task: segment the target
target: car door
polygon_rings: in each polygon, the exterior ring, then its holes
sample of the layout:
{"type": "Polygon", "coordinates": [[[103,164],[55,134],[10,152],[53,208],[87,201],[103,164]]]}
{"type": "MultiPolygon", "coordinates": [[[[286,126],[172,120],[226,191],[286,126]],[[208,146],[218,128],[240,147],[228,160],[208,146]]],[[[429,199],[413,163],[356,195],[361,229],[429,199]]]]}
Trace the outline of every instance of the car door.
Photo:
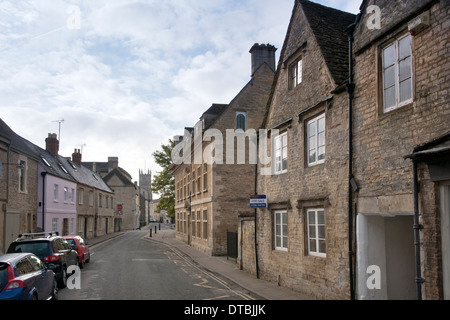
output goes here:
{"type": "Polygon", "coordinates": [[[68,242],[64,239],[60,239],[61,242],[64,249],[67,253],[67,265],[77,265],[78,259],[78,253],[74,250],[73,250],[68,242]]]}
{"type": "Polygon", "coordinates": [[[35,290],[38,284],[36,280],[37,280],[34,273],[34,269],[27,257],[24,257],[17,262],[15,266],[15,270],[17,275],[16,279],[19,279],[24,281],[26,285],[22,294],[23,294],[23,299],[27,299],[31,298],[30,293],[30,292],[35,290]]]}
{"type": "Polygon", "coordinates": [[[46,268],[41,260],[33,255],[28,257],[28,259],[33,267],[35,271],[33,275],[35,278],[35,286],[38,291],[39,297],[41,299],[46,299],[50,297],[52,293],[54,284],[54,273],[46,268]]]}

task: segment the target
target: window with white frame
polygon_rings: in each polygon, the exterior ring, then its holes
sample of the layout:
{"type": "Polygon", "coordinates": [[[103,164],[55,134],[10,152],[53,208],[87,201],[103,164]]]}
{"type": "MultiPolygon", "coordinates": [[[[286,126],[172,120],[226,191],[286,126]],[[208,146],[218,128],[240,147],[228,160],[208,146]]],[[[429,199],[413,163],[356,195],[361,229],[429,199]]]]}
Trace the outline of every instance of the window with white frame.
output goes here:
{"type": "Polygon", "coordinates": [[[382,80],[383,102],[383,108],[384,112],[390,111],[412,102],[413,98],[412,89],[412,63],[411,40],[411,35],[407,34],[406,36],[401,37],[382,49],[382,80]]]}
{"type": "Polygon", "coordinates": [[[293,89],[297,87],[298,85],[302,83],[302,59],[299,59],[290,65],[289,73],[290,75],[290,88],[293,89]]]}
{"type": "Polygon", "coordinates": [[[52,218],[52,232],[58,232],[58,218],[52,218]]]}
{"type": "Polygon", "coordinates": [[[274,239],[275,241],[274,246],[276,250],[288,251],[288,241],[287,218],[287,211],[285,210],[274,211],[274,239]]]}
{"type": "Polygon", "coordinates": [[[325,162],[325,114],[321,114],[321,115],[307,122],[307,156],[308,166],[316,165],[325,162]]]}
{"type": "Polygon", "coordinates": [[[287,172],[287,154],[288,150],[287,141],[287,132],[285,132],[281,134],[274,137],[273,159],[274,158],[275,159],[274,168],[274,173],[276,174],[280,174],[286,172],[287,172]]]}
{"type": "Polygon", "coordinates": [[[64,202],[67,203],[69,199],[68,200],[69,196],[68,189],[67,187],[64,187],[64,202]]]}
{"type": "Polygon", "coordinates": [[[54,201],[57,202],[58,202],[59,198],[59,188],[58,184],[54,184],[54,201]]]}
{"type": "Polygon", "coordinates": [[[320,209],[307,209],[308,243],[308,254],[317,256],[326,257],[326,250],[325,227],[325,220],[324,209],[320,208],[320,209]]]}

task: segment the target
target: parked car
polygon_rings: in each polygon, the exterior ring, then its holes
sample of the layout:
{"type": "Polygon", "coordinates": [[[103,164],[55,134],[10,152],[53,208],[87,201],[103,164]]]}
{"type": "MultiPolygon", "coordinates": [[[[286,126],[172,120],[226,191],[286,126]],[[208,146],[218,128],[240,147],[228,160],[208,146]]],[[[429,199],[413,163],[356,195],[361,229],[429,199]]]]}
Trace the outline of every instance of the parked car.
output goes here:
{"type": "Polygon", "coordinates": [[[78,254],[78,263],[80,268],[83,268],[85,263],[89,263],[90,261],[90,251],[88,243],[80,236],[64,236],[63,238],[71,245],[72,249],[76,250],[78,254]]]}
{"type": "Polygon", "coordinates": [[[58,284],[59,288],[64,288],[67,284],[67,270],[71,265],[78,266],[78,255],[76,251],[72,249],[66,240],[55,233],[30,233],[21,235],[9,246],[7,253],[20,253],[24,252],[33,253],[45,263],[47,267],[53,270],[57,277],[58,284]]]}
{"type": "Polygon", "coordinates": [[[42,261],[35,255],[30,253],[15,253],[0,255],[0,300],[44,300],[57,299],[58,289],[55,273],[46,267],[42,261]]]}

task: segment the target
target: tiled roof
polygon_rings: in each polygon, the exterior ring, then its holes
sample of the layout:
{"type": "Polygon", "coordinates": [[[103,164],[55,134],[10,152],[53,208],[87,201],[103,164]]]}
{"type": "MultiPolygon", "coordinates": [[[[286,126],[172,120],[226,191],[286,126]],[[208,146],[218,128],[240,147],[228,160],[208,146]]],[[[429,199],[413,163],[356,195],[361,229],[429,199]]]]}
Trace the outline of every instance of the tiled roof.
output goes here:
{"type": "Polygon", "coordinates": [[[344,30],[355,21],[356,15],[325,6],[306,0],[298,0],[301,5],[315,36],[327,65],[337,86],[348,80],[348,38],[344,30]]]}

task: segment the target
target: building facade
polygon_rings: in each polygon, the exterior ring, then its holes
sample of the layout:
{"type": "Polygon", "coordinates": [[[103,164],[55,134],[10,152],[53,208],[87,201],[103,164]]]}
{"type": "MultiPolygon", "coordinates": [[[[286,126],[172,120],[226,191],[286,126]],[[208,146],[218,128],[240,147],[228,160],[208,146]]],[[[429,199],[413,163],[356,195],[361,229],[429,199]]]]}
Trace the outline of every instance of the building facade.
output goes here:
{"type": "Polygon", "coordinates": [[[251,72],[251,79],[247,84],[229,104],[214,104],[200,117],[200,121],[192,128],[186,128],[184,137],[178,141],[178,147],[183,146],[184,156],[183,162],[173,167],[175,179],[175,210],[177,237],[195,248],[212,255],[225,255],[227,251],[227,232],[238,232],[238,217],[252,215],[253,211],[249,207],[249,196],[254,193],[256,162],[249,161],[249,153],[250,143],[246,137],[257,132],[261,125],[275,70],[275,46],[255,44],[250,51],[252,59],[251,72]]]}
{"type": "Polygon", "coordinates": [[[347,111],[348,97],[345,85],[348,78],[348,70],[345,66],[348,58],[348,41],[344,29],[356,20],[354,15],[307,1],[300,0],[295,3],[280,58],[264,122],[267,136],[259,138],[268,146],[265,150],[272,160],[266,165],[258,163],[257,194],[267,196],[267,207],[256,209],[256,251],[255,246],[255,222],[247,219],[243,221],[239,234],[244,247],[240,251],[248,254],[239,258],[242,267],[258,274],[260,278],[271,281],[321,299],[346,299],[349,295],[348,253],[347,236],[348,116],[347,111]]]}
{"type": "Polygon", "coordinates": [[[36,193],[38,182],[38,159],[23,141],[0,119],[0,252],[4,253],[7,249],[10,243],[15,240],[20,233],[34,232],[36,226],[36,214],[37,210],[36,193]]]}
{"type": "Polygon", "coordinates": [[[448,187],[450,179],[449,151],[450,113],[448,92],[449,88],[450,60],[448,36],[449,12],[448,1],[371,1],[362,1],[360,19],[354,30],[354,41],[353,56],[355,67],[354,121],[354,177],[356,182],[355,203],[357,207],[356,224],[356,276],[358,280],[357,299],[450,299],[450,280],[449,221],[450,211],[448,187]],[[365,284],[370,266],[377,267],[381,276],[380,290],[371,290],[365,284]],[[370,6],[381,8],[380,28],[369,28],[374,16],[370,6]]]}

